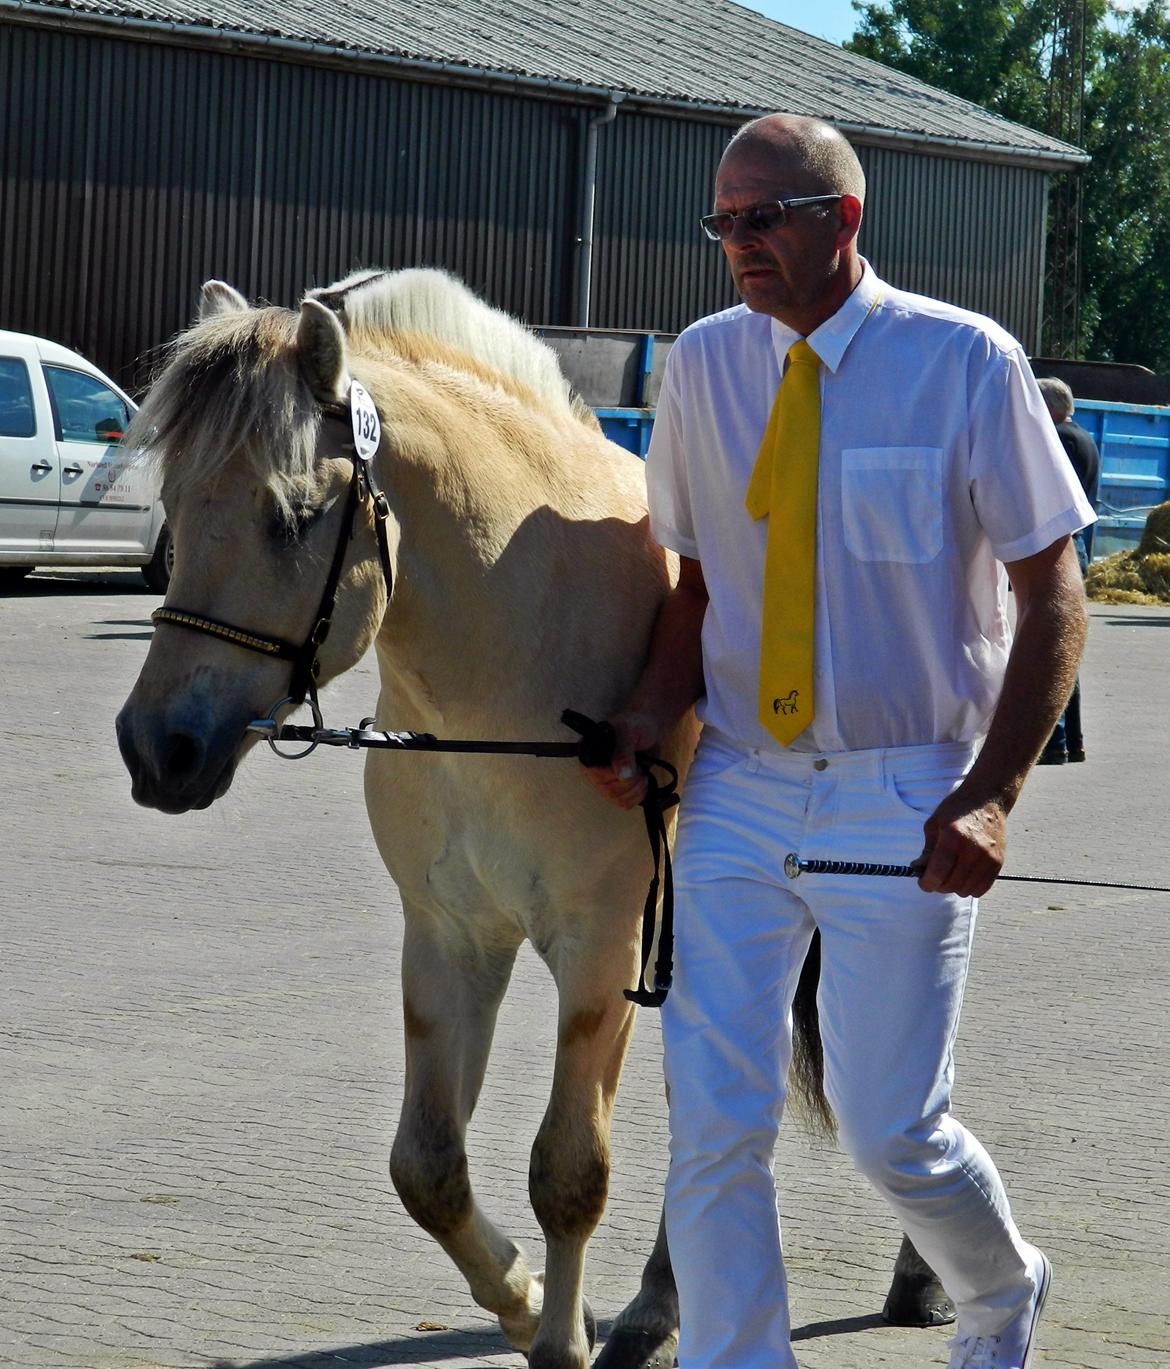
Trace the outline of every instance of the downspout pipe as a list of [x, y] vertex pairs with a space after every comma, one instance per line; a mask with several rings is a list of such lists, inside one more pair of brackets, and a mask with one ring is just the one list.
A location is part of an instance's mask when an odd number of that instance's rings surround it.
[[576, 327], [589, 327], [598, 153], [598, 132], [601, 127], [615, 120], [623, 94], [611, 91], [607, 108], [602, 112], [590, 118], [586, 130], [580, 224], [577, 239], [578, 257]]

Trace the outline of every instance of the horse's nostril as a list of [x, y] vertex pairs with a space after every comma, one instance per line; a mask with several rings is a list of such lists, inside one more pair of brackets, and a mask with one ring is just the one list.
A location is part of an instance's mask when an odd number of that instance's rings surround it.
[[162, 776], [172, 782], [181, 781], [195, 775], [202, 767], [205, 755], [205, 747], [200, 739], [185, 733], [174, 733], [168, 739], [162, 759]]

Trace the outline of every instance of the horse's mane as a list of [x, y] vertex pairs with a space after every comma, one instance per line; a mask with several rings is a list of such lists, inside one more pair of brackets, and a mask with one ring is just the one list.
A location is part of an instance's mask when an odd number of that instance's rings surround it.
[[501, 373], [553, 406], [579, 415], [570, 386], [552, 349], [513, 317], [483, 301], [454, 276], [436, 269], [406, 269], [397, 271], [369, 270], [358, 272], [333, 285], [309, 291], [306, 295], [336, 312], [348, 336], [357, 343], [382, 340], [397, 334], [421, 334], [478, 361], [490, 372]]
[[[296, 365], [295, 347], [298, 313], [281, 308], [262, 307], [218, 314], [196, 324], [175, 339], [126, 440], [158, 455], [166, 485], [208, 484], [243, 449], [285, 516], [291, 516], [312, 491], [320, 408]], [[597, 426], [592, 413], [572, 392], [553, 351], [516, 320], [480, 300], [457, 279], [439, 270], [364, 271], [308, 295], [335, 311], [355, 349], [380, 346], [413, 364], [438, 361], [512, 394], [539, 401], [576, 419]]]

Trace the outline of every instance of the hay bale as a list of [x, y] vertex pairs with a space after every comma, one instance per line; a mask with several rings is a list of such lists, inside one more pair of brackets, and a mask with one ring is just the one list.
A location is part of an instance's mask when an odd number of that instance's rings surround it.
[[1152, 555], [1162, 553], [1170, 553], [1170, 500], [1153, 508], [1147, 518], [1137, 550], [1139, 556]]
[[1170, 501], [1153, 508], [1148, 516], [1138, 547], [1132, 551], [1118, 553], [1091, 564], [1086, 577], [1086, 593], [1092, 601], [1106, 603], [1161, 604], [1170, 603]]

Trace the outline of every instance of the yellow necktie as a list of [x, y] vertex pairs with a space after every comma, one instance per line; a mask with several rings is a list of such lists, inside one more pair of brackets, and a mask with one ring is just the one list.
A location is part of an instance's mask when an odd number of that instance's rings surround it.
[[789, 365], [779, 386], [745, 497], [745, 508], [754, 519], [769, 515], [764, 576], [760, 668], [759, 716], [764, 727], [786, 746], [813, 721], [814, 586], [816, 557], [817, 492], [820, 425], [819, 358], [805, 340], [798, 340], [788, 352]]

